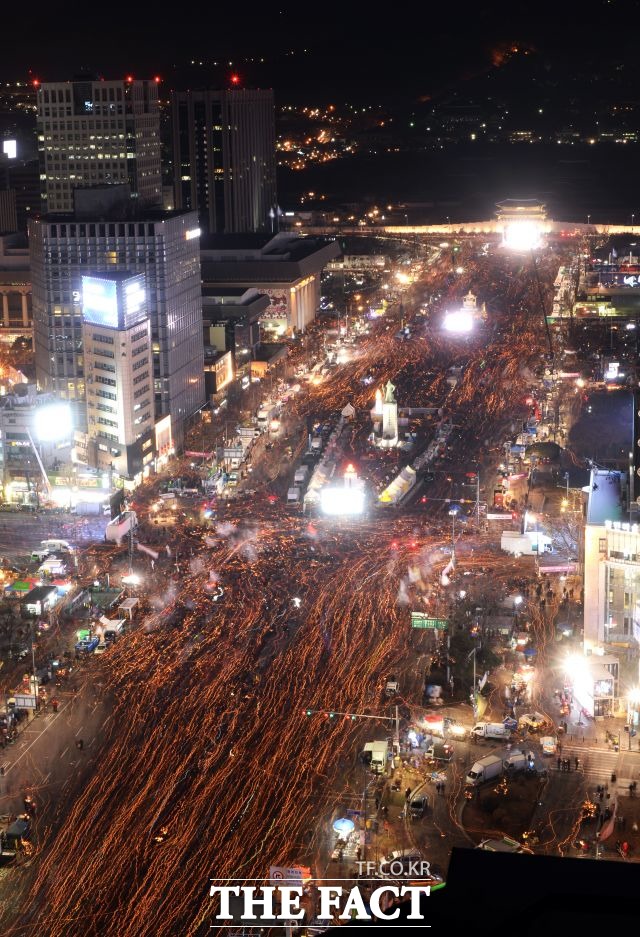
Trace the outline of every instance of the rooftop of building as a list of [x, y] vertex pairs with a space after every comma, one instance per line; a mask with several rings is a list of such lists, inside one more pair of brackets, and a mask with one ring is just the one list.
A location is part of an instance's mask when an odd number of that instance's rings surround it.
[[288, 352], [288, 345], [279, 343], [261, 343], [256, 347], [255, 360], [265, 362], [270, 362], [279, 360], [287, 356]]
[[138, 221], [143, 222], [162, 222], [181, 216], [195, 213], [188, 210], [176, 209], [166, 210], [159, 208], [152, 208], [141, 206], [133, 198], [127, 206], [127, 210], [123, 213], [120, 208], [113, 208], [103, 213], [94, 215], [90, 217], [83, 212], [79, 213], [52, 213], [34, 214], [30, 221], [40, 221], [47, 224], [56, 223], [85, 223]]
[[[334, 243], [333, 239], [314, 237], [301, 237], [294, 233], [281, 232], [277, 234], [259, 234], [255, 233], [243, 234], [202, 235], [201, 240], [201, 252], [221, 255], [222, 260], [253, 261], [264, 260], [270, 262], [277, 260], [297, 262], [311, 256], [328, 244]], [[228, 254], [235, 255], [232, 257], [223, 256]]]
[[202, 294], [204, 298], [208, 298], [217, 299], [221, 302], [228, 301], [233, 304], [236, 305], [246, 300], [248, 294], [257, 295], [257, 291], [251, 288], [242, 287], [224, 286], [219, 287], [211, 286], [204, 286], [202, 290]]
[[39, 220], [47, 224], [58, 223], [88, 222], [165, 221], [178, 217], [193, 214], [195, 219], [197, 213], [179, 209], [166, 210], [160, 207], [148, 206], [131, 197], [131, 190], [128, 183], [80, 187], [74, 190], [74, 210], [68, 213], [46, 212], [34, 216], [33, 220]]
[[231, 349], [218, 349], [209, 345], [204, 345], [204, 361], [207, 366], [215, 363], [225, 356], [227, 355], [231, 355]]
[[33, 602], [46, 600], [51, 594], [56, 592], [57, 590], [56, 586], [50, 585], [48, 586], [43, 585], [32, 588], [26, 595], [24, 600], [27, 602]]
[[546, 204], [536, 198], [508, 198], [496, 203], [497, 210], [514, 211], [520, 211], [524, 212], [532, 210], [546, 210]]
[[621, 521], [625, 517], [622, 504], [622, 472], [596, 469], [593, 468], [589, 484], [586, 523], [590, 525], [603, 526], [607, 520], [612, 521]]

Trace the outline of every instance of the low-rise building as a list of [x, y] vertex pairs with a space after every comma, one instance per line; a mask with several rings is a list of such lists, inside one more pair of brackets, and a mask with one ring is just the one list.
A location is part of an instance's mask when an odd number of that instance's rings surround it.
[[320, 276], [326, 264], [340, 254], [340, 248], [336, 240], [317, 238], [303, 238], [285, 232], [275, 235], [257, 234], [204, 236], [201, 241], [201, 260], [202, 278], [205, 288], [238, 287], [252, 288], [270, 298], [269, 307], [262, 313], [260, 321], [263, 334], [269, 339], [305, 330], [315, 318], [320, 301]]
[[72, 427], [67, 408], [50, 393], [38, 394], [34, 384], [16, 384], [11, 394], [0, 397], [0, 465], [5, 501], [36, 503], [40, 497], [48, 497], [51, 484], [49, 475], [63, 474], [63, 470], [70, 465], [72, 445]]
[[204, 345], [212, 347], [220, 353], [230, 350], [236, 370], [247, 364], [253, 356], [260, 342], [260, 317], [270, 308], [270, 298], [256, 289], [240, 287], [205, 287], [202, 294], [203, 310]]
[[233, 356], [231, 351], [219, 351], [214, 348], [205, 346], [204, 366], [205, 384], [205, 391], [208, 399], [226, 387], [233, 379], [235, 375]]
[[0, 342], [11, 343], [21, 336], [32, 337], [31, 283], [29, 253], [26, 237], [22, 234], [0, 235], [0, 301], [1, 305], [0, 328]]

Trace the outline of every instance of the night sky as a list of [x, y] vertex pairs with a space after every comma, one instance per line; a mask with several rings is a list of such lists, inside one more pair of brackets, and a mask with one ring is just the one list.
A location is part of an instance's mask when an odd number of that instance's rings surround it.
[[245, 86], [274, 87], [282, 98], [325, 100], [335, 97], [365, 100], [431, 97], [507, 63], [514, 54], [527, 54], [585, 69], [629, 69], [629, 81], [636, 82], [638, 0], [598, 0], [588, 3], [565, 2], [505, 3], [342, 4], [210, 4], [202, 14], [199, 5], [129, 4], [102, 5], [30, 4], [28, 15], [20, 4], [12, 4], [2, 15], [3, 54], [0, 63], [1, 80], [23, 79], [30, 73], [43, 80], [65, 79], [85, 68], [110, 78], [129, 72], [141, 77], [160, 74], [169, 87], [192, 87], [219, 84], [238, 71]]

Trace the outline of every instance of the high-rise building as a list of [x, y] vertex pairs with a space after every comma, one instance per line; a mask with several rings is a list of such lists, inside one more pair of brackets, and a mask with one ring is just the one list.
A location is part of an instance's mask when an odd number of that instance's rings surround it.
[[[82, 276], [112, 273], [145, 274], [146, 305], [151, 329], [155, 415], [171, 415], [175, 445], [181, 446], [183, 420], [204, 402], [201, 286], [198, 221], [195, 212], [139, 212], [131, 199], [117, 200], [118, 190], [127, 187], [108, 186], [81, 192], [84, 210], [67, 215], [46, 215], [29, 223], [33, 301], [34, 341], [37, 377], [40, 388], [75, 403], [74, 424], [81, 431], [87, 428], [85, 400], [87, 370], [83, 349]], [[91, 208], [93, 198], [97, 207]]]
[[82, 276], [83, 340], [88, 434], [90, 453], [89, 464], [103, 470], [113, 468], [123, 477], [135, 479], [153, 459], [154, 396], [150, 322], [146, 310], [146, 291], [144, 274], [104, 273], [98, 276]]
[[157, 83], [148, 80], [104, 81], [88, 79], [42, 84], [37, 92], [37, 127], [40, 158], [40, 173], [43, 210], [47, 213], [68, 213], [74, 210], [74, 189], [96, 185], [129, 183], [132, 196], [143, 206], [160, 207], [162, 203], [160, 125]]
[[175, 208], [198, 210], [201, 228], [208, 233], [237, 233], [273, 231], [276, 207], [276, 171], [274, 99], [272, 90], [216, 90], [175, 92], [172, 97], [173, 143], [173, 161], [175, 185]]

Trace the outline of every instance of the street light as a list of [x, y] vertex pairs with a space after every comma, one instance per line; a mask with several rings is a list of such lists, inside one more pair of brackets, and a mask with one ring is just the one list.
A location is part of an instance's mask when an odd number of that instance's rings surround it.
[[476, 659], [477, 647], [474, 647], [470, 653], [467, 656], [466, 661], [473, 655], [473, 680], [472, 701], [474, 720], [474, 722], [477, 718], [478, 709], [477, 704], [477, 687], [476, 664]]
[[448, 512], [452, 519], [452, 530], [451, 551], [452, 559], [455, 559], [455, 520], [459, 509], [450, 509]]
[[519, 595], [515, 596], [513, 601], [514, 607], [514, 626], [517, 625], [518, 619], [518, 610], [521, 605], [523, 601], [523, 597]]

